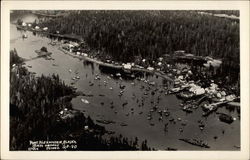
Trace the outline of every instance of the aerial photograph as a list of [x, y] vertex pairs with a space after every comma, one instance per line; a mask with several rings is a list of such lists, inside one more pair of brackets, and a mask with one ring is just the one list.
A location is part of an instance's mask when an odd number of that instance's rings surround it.
[[235, 10], [10, 10], [9, 31], [10, 41], [9, 58], [9, 151], [15, 151], [241, 151], [241, 116], [240, 91], [240, 10]]

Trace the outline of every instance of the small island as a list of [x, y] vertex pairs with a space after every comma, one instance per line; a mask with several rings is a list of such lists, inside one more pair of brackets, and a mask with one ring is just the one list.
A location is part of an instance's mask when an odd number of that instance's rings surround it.
[[49, 52], [48, 51], [46, 47], [43, 47], [39, 50], [35, 50], [35, 51], [38, 55], [38, 57], [46, 57], [51, 55], [53, 53]]

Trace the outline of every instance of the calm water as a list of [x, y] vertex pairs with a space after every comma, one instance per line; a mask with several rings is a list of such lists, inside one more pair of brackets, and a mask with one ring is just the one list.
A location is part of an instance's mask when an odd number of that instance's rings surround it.
[[[97, 65], [84, 62], [65, 54], [58, 50], [58, 46], [47, 45], [51, 40], [46, 37], [39, 36], [27, 31], [28, 39], [22, 39], [22, 35], [24, 31], [17, 30], [14, 24], [10, 24], [10, 49], [16, 48], [19, 55], [24, 58], [31, 58], [36, 56], [35, 50], [39, 49], [43, 46], [47, 47], [48, 51], [53, 53], [51, 57], [55, 60], [46, 60], [42, 58], [26, 62], [26, 66], [33, 66], [29, 70], [36, 73], [38, 76], [42, 74], [46, 75], [59, 74], [60, 78], [66, 83], [70, 85], [73, 77], [78, 76], [81, 78], [74, 84], [78, 90], [88, 94], [92, 94], [94, 97], [84, 97], [80, 96], [72, 99], [73, 108], [84, 111], [86, 115], [90, 115], [93, 120], [111, 120], [116, 123], [110, 124], [99, 124], [106, 127], [106, 130], [115, 131], [115, 135], [121, 134], [126, 137], [131, 138], [139, 137], [139, 141], [147, 139], [148, 145], [162, 151], [168, 147], [176, 148], [180, 150], [200, 150], [203, 149], [178, 140], [180, 138], [196, 138], [204, 140], [211, 146], [210, 150], [235, 150], [234, 145], [240, 146], [240, 121], [236, 111], [230, 112], [223, 107], [218, 110], [218, 112], [230, 113], [236, 120], [230, 125], [220, 121], [218, 117], [215, 113], [206, 118], [202, 117], [202, 108], [197, 108], [193, 113], [188, 114], [181, 110], [179, 104], [182, 102], [176, 98], [175, 95], [165, 95], [159, 91], [163, 90], [164, 83], [163, 79], [153, 76], [143, 77], [148, 80], [157, 82], [155, 86], [150, 86], [146, 83], [136, 80], [121, 80], [108, 77], [111, 74], [102, 73]], [[159, 106], [158, 110], [168, 110], [170, 113], [169, 117], [163, 116], [163, 121], [159, 121], [160, 114], [157, 111], [152, 113], [152, 120], [147, 120], [147, 116], [154, 105]], [[36, 17], [30, 14], [21, 16], [24, 20], [33, 21]], [[203, 131], [200, 130], [198, 120], [204, 121], [205, 127]], [[121, 84], [125, 86], [123, 95], [119, 97], [120, 87]], [[87, 99], [90, 103], [86, 104], [81, 101], [81, 98]], [[168, 122], [168, 130], [164, 132], [164, 125]], [[100, 80], [94, 80], [96, 74], [100, 75]], [[173, 118], [177, 121], [175, 124], [168, 121]], [[121, 126], [121, 122], [127, 124], [127, 126]], [[180, 125], [185, 122], [186, 126]], [[150, 93], [154, 91], [154, 96]], [[149, 95], [144, 95], [145, 91]], [[112, 102], [114, 107], [110, 107]], [[215, 141], [214, 136], [218, 137]], [[123, 106], [124, 102], [128, 104]], [[90, 86], [93, 81], [94, 85]], [[71, 68], [72, 72], [68, 72]], [[183, 128], [183, 132], [179, 131]], [[154, 126], [150, 125], [152, 122]], [[222, 132], [224, 129], [224, 135]], [[15, 21], [14, 17], [12, 20]]]

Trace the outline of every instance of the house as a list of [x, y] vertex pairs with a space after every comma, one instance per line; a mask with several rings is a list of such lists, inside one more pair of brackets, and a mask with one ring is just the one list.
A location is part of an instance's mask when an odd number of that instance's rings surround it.
[[147, 70], [152, 71], [155, 69], [152, 67], [148, 67]]
[[158, 62], [158, 64], [156, 65], [161, 66], [162, 64], [162, 62]]
[[43, 31], [47, 31], [48, 29], [48, 27], [44, 27], [43, 30]]
[[128, 63], [123, 65], [124, 69], [130, 70], [132, 66], [131, 63]]
[[22, 22], [22, 26], [26, 26], [28, 25], [24, 22]]
[[178, 50], [173, 53], [177, 56], [184, 56], [185, 55], [185, 51], [183, 50]]
[[65, 44], [61, 47], [64, 49], [70, 52], [72, 52], [72, 51], [74, 47], [72, 44], [67, 44], [69, 43]]

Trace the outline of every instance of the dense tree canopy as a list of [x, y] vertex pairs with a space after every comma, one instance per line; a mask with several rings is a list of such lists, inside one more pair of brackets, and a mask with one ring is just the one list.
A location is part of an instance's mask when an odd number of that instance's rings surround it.
[[82, 35], [90, 47], [97, 49], [112, 56], [115, 60], [126, 61], [132, 61], [136, 55], [145, 58], [155, 59], [164, 54], [170, 54], [177, 50], [184, 50], [195, 55], [210, 56], [217, 58], [221, 58], [229, 63], [239, 64], [239, 21], [235, 20], [216, 17], [209, 15], [203, 15], [199, 14], [195, 11], [70, 11], [70, 14], [67, 16], [49, 20], [42, 23], [43, 26], [49, 26], [50, 32], [60, 31], [63, 34], [73, 34]]

